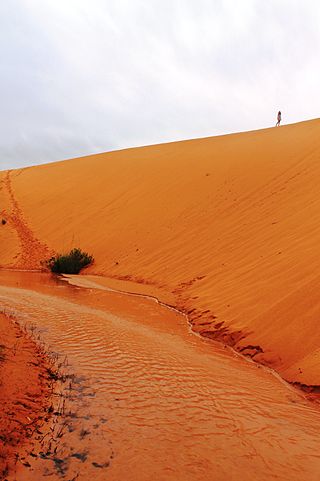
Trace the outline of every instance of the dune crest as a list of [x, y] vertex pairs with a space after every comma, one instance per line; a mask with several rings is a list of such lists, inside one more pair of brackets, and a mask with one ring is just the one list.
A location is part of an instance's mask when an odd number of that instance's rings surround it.
[[320, 261], [316, 255], [320, 239], [318, 179], [320, 172], [320, 119], [278, 128], [125, 150], [0, 173], [1, 191], [1, 214], [8, 222], [0, 228], [0, 240], [4, 248], [0, 253], [0, 263], [2, 267], [37, 268], [40, 261], [54, 252], [60, 252], [78, 246], [94, 255], [95, 264], [86, 272], [143, 284], [146, 290], [156, 289], [188, 315], [194, 330], [208, 337], [222, 341], [258, 361], [273, 367], [287, 380], [313, 386], [320, 385], [319, 274]]

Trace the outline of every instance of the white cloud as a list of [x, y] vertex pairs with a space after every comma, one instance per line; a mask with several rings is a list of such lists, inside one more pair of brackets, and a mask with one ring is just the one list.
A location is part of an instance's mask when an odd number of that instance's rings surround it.
[[10, 168], [95, 152], [144, 144], [258, 128], [274, 124], [276, 111], [281, 108], [285, 122], [290, 122], [319, 116], [320, 102], [318, 94], [320, 37], [320, 4], [315, 0], [270, 0], [266, 2], [254, 0], [148, 0], [4, 0], [0, 5], [0, 87], [2, 94], [0, 121], [0, 168]]

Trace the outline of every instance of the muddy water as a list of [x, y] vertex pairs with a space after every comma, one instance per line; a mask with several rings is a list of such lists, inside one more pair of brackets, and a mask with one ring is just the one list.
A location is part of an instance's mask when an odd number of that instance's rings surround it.
[[301, 480], [315, 481], [320, 479], [320, 439], [319, 428], [320, 414], [317, 406], [308, 402], [301, 393], [293, 389], [272, 373], [242, 358], [220, 345], [208, 340], [204, 340], [190, 333], [184, 317], [147, 299], [94, 289], [76, 288], [41, 274], [2, 272], [0, 274], [0, 307], [12, 313], [21, 321], [34, 323], [44, 340], [63, 356], [67, 355], [78, 384], [72, 400], [75, 415], [69, 419], [69, 428], [61, 439], [59, 450], [55, 459], [31, 459], [31, 468], [20, 472], [19, 480], [62, 479], [128, 481], [170, 480], [174, 481], [203, 480], [218, 481], [246, 479], [263, 480]]

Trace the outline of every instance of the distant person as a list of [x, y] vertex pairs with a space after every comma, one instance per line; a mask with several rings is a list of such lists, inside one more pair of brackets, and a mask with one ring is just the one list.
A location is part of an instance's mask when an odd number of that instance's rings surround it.
[[276, 126], [280, 126], [281, 118], [281, 111], [279, 111], [277, 115], [277, 121]]

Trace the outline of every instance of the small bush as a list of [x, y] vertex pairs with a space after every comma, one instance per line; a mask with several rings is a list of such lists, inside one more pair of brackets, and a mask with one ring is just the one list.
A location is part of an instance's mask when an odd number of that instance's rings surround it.
[[47, 261], [46, 260], [46, 265], [52, 272], [57, 273], [74, 274], [78, 274], [81, 269], [93, 263], [93, 256], [89, 255], [77, 248], [73, 248], [69, 253], [70, 254], [59, 255], [52, 257]]
[[6, 224], [6, 220], [4, 219], [3, 218], [1, 222], [3, 226], [4, 225]]

